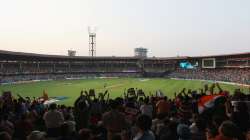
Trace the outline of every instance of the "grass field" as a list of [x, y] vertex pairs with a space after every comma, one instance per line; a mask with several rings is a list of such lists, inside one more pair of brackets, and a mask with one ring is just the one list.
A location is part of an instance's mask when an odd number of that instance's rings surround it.
[[[159, 78], [150, 79], [128, 78], [109, 78], [107, 79], [96, 79], [74, 80], [48, 81], [37, 82], [33, 83], [29, 83], [10, 85], [0, 85], [0, 91], [11, 91], [15, 95], [19, 94], [26, 98], [26, 96], [33, 97], [40, 97], [45, 89], [49, 96], [49, 97], [62, 96], [70, 97], [67, 99], [57, 103], [60, 104], [72, 105], [77, 97], [80, 95], [80, 90], [88, 90], [91, 88], [95, 88], [97, 93], [106, 91], [105, 90], [104, 86], [106, 83], [107, 87], [105, 87], [109, 90], [111, 98], [122, 96], [124, 90], [131, 87], [140, 89], [144, 90], [146, 94], [150, 93], [155, 93], [155, 91], [160, 89], [166, 95], [170, 97], [174, 97], [174, 92], [178, 92], [182, 90], [182, 88], [193, 89], [193, 90], [201, 88], [206, 82], [197, 81], [177, 80], [163, 79]], [[229, 85], [222, 84], [221, 87], [231, 92], [235, 90], [233, 89], [240, 88], [246, 92], [247, 90], [246, 88]]]

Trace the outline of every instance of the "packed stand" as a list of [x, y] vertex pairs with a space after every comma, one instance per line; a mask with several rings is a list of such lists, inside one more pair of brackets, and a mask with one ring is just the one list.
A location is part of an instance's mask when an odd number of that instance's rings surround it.
[[250, 85], [250, 69], [200, 69], [196, 68], [198, 69], [179, 69], [173, 72], [169, 75], [169, 77], [174, 78], [193, 79], [211, 80], [216, 81], [235, 82], [235, 83], [248, 84]]
[[115, 99], [110, 99], [108, 91], [97, 94], [94, 89], [87, 91], [82, 91], [76, 100], [73, 107], [69, 107], [62, 105], [57, 105], [53, 103], [49, 105], [44, 104], [45, 98], [32, 98], [19, 96], [13, 99], [11, 92], [4, 92], [0, 99], [0, 140], [241, 140], [250, 139], [250, 120], [248, 109], [250, 99], [250, 95], [237, 90], [231, 95], [222, 89], [219, 84], [213, 84], [210, 88], [207, 84], [198, 91], [182, 89], [179, 93], [175, 93], [175, 96], [172, 100], [165, 96], [162, 92], [158, 91], [153, 95], [146, 96], [141, 89], [129, 88], [122, 96]]

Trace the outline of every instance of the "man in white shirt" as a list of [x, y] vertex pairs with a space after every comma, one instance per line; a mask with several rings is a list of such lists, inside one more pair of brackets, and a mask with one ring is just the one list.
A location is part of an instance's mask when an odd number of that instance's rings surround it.
[[63, 124], [64, 120], [63, 114], [61, 112], [57, 111], [57, 105], [55, 104], [51, 104], [50, 106], [50, 110], [44, 114], [43, 118], [45, 122], [46, 128], [47, 126], [47, 131], [48, 135], [52, 137], [56, 137], [60, 135], [60, 126]]

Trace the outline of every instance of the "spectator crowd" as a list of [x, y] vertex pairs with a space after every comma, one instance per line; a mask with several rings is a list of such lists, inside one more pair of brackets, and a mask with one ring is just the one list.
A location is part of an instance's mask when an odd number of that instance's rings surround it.
[[205, 85], [199, 91], [183, 88], [179, 93], [175, 93], [175, 97], [171, 99], [161, 93], [147, 96], [143, 91], [131, 88], [125, 92], [123, 97], [118, 97], [110, 100], [108, 91], [97, 94], [94, 89], [87, 91], [81, 91], [80, 96], [76, 100], [73, 107], [62, 105], [57, 105], [54, 103], [46, 106], [40, 98], [34, 98], [18, 96], [17, 98], [12, 97], [11, 92], [4, 92], [0, 99], [0, 140], [250, 140], [250, 118], [248, 110], [248, 103], [250, 100], [250, 93], [244, 93], [240, 90], [235, 90], [234, 94], [222, 89], [219, 84], [216, 83], [211, 86]]
[[179, 69], [173, 72], [169, 75], [169, 77], [174, 78], [193, 79], [211, 80], [215, 81], [219, 81], [232, 82], [244, 84], [250, 84], [250, 70], [248, 69], [202, 69], [196, 68], [198, 69]]

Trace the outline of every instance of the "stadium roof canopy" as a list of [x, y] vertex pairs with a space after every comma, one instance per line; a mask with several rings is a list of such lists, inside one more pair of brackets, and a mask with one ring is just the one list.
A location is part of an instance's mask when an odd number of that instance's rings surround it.
[[16, 52], [10, 51], [0, 50], [0, 59], [3, 60], [5, 59], [10, 60], [21, 60], [48, 61], [87, 61], [91, 60], [100, 61], [116, 61], [123, 60], [136, 61], [141, 59], [148, 60], [178, 60], [189, 59], [193, 59], [198, 58], [196, 59], [205, 58], [216, 58], [227, 57], [231, 58], [244, 57], [250, 57], [250, 52], [233, 54], [214, 55], [206, 56], [196, 56], [190, 57], [186, 56], [170, 57], [152, 57], [146, 58], [130, 57], [126, 57], [106, 56], [99, 56], [95, 57], [85, 56], [73, 56], [53, 55], [38, 54], [32, 53]]
[[[109, 61], [116, 60], [114, 61], [121, 60], [138, 60], [142, 58], [136, 57], [125, 57], [107, 56], [99, 56], [95, 57], [87, 56], [71, 56], [55, 55], [51, 55], [39, 54], [31, 53], [17, 52], [0, 50], [0, 59], [4, 59], [3, 58], [10, 60], [46, 60], [44, 61], [51, 60], [63, 60], [82, 61], [87, 60], [85, 61], [92, 60], [111, 60]], [[149, 58], [145, 58], [148, 60], [165, 60], [180, 59], [187, 58], [185, 57], [151, 57]]]
[[241, 56], [242, 57], [246, 57], [246, 56], [250, 57], [250, 52], [244, 52], [246, 53], [241, 53], [227, 54], [215, 55], [201, 56], [195, 56], [192, 58], [211, 58], [226, 57], [237, 57]]

